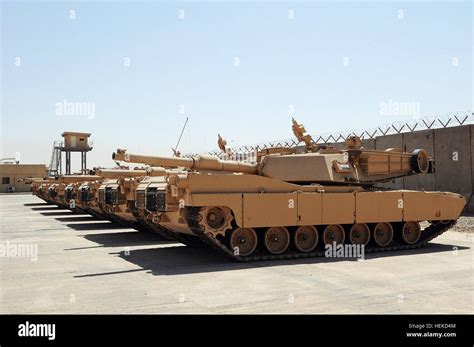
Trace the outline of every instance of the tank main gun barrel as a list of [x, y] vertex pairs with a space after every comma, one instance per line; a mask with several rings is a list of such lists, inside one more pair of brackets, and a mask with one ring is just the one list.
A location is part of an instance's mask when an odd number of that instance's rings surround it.
[[101, 177], [96, 175], [63, 175], [65, 176], [61, 176], [55, 181], [58, 183], [73, 183], [85, 181], [90, 181], [97, 180], [101, 179]]
[[97, 175], [103, 178], [110, 178], [131, 177], [137, 177], [144, 176], [148, 175], [146, 170], [137, 170], [115, 169], [98, 169], [95, 171]]
[[44, 182], [49, 181], [44, 179], [46, 178], [29, 177], [24, 178], [18, 179], [18, 183], [30, 184], [40, 182]]
[[163, 176], [168, 176], [174, 174], [184, 174], [187, 172], [186, 171], [175, 169], [166, 169], [163, 167], [151, 167], [146, 170], [148, 176], [156, 177]]
[[117, 151], [112, 154], [112, 159], [118, 161], [146, 164], [152, 166], [175, 167], [189, 167], [192, 158], [170, 157], [151, 156], [145, 155], [127, 153], [126, 150], [118, 149]]
[[145, 170], [137, 170], [115, 169], [100, 169], [96, 170], [96, 174], [104, 178], [122, 178], [133, 177], [154, 176], [165, 176], [169, 174], [178, 173], [182, 173], [185, 171], [172, 170], [166, 169], [163, 167], [151, 167]]
[[180, 167], [187, 168], [191, 170], [203, 170], [218, 171], [237, 172], [251, 174], [258, 174], [258, 165], [242, 162], [221, 160], [217, 157], [208, 155], [199, 155], [195, 157], [188, 158], [168, 157], [150, 156], [127, 153], [126, 150], [118, 150], [111, 155], [114, 160], [127, 162], [140, 163], [152, 166], [158, 166], [172, 168], [178, 168]]

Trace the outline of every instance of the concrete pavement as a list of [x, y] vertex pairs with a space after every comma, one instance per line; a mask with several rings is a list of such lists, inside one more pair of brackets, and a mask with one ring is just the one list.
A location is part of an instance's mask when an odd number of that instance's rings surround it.
[[[31, 252], [37, 247], [37, 259], [10, 256], [0, 258], [0, 313], [474, 313], [473, 233], [449, 231], [431, 242], [428, 247], [419, 250], [368, 254], [365, 261], [345, 260], [332, 260], [324, 258], [260, 262], [244, 264], [235, 263], [205, 248], [197, 249], [170, 242], [161, 241], [153, 234], [120, 227], [87, 215], [77, 215], [50, 205], [29, 194], [0, 195], [1, 245], [14, 247], [31, 245]], [[463, 218], [463, 225], [474, 225], [474, 218]]]

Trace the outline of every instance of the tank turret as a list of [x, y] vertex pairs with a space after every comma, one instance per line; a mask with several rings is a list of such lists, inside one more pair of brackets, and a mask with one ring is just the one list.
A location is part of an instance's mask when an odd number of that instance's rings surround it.
[[326, 184], [360, 184], [369, 185], [419, 173], [428, 173], [433, 171], [433, 162], [424, 149], [417, 149], [412, 154], [393, 150], [367, 150], [356, 147], [360, 140], [351, 138], [351, 144], [348, 149], [342, 150], [331, 148], [319, 148], [316, 152], [281, 154], [270, 154], [263, 157], [260, 162], [255, 164], [236, 161], [222, 160], [215, 156], [201, 155], [189, 158], [185, 158], [150, 156], [129, 153], [125, 150], [118, 150], [112, 155], [115, 160], [138, 163], [169, 168], [176, 167], [184, 168], [194, 171], [204, 171], [227, 172], [259, 175], [288, 182], [306, 182]]

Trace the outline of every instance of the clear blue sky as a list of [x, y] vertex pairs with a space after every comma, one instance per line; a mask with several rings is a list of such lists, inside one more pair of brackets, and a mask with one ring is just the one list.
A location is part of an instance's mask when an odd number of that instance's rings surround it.
[[[392, 2], [388, 3], [366, 2], [195, 2], [20, 2], [4, 1], [1, 8], [2, 130], [2, 158], [20, 151], [22, 162], [49, 163], [52, 142], [65, 130], [91, 132], [95, 147], [88, 157], [91, 165], [113, 165], [110, 155], [117, 147], [143, 153], [169, 155], [177, 140], [186, 116], [191, 117], [180, 147], [181, 152], [198, 152], [215, 149], [218, 132], [232, 145], [251, 144], [275, 139], [291, 138], [289, 105], [293, 105], [295, 117], [313, 134], [342, 130], [355, 130], [412, 118], [408, 115], [381, 115], [380, 104], [389, 101], [418, 103], [422, 116], [472, 109], [472, 30], [473, 2]], [[56, 104], [65, 100], [72, 102], [89, 102], [95, 105], [95, 117], [57, 115]], [[239, 57], [240, 65], [234, 66], [234, 57]], [[294, 19], [289, 19], [289, 10], [294, 10]], [[131, 66], [123, 66], [127, 56]], [[75, 19], [71, 19], [71, 10], [75, 10]], [[348, 57], [348, 66], [344, 66], [344, 57]], [[184, 114], [180, 113], [180, 105], [184, 105]], [[178, 18], [184, 8], [184, 19]]]

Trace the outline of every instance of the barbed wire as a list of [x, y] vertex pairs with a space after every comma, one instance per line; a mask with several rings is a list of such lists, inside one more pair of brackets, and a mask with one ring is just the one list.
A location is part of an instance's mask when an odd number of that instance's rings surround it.
[[[375, 128], [356, 131], [343, 131], [335, 133], [324, 133], [313, 137], [316, 144], [330, 144], [343, 142], [350, 136], [357, 136], [363, 140], [370, 140], [380, 136], [413, 132], [417, 131], [452, 127], [470, 124], [474, 124], [474, 113], [471, 111], [461, 111], [442, 116], [426, 117], [421, 117], [416, 119], [381, 125]], [[291, 148], [299, 145], [298, 141], [294, 139], [285, 139], [266, 142], [253, 145], [246, 145], [229, 148], [228, 151], [236, 157], [246, 158], [245, 160], [254, 153], [268, 148], [283, 147]], [[229, 156], [218, 150], [213, 150], [205, 154], [215, 155], [228, 158]], [[197, 155], [197, 153], [189, 153], [183, 156], [188, 157]]]

